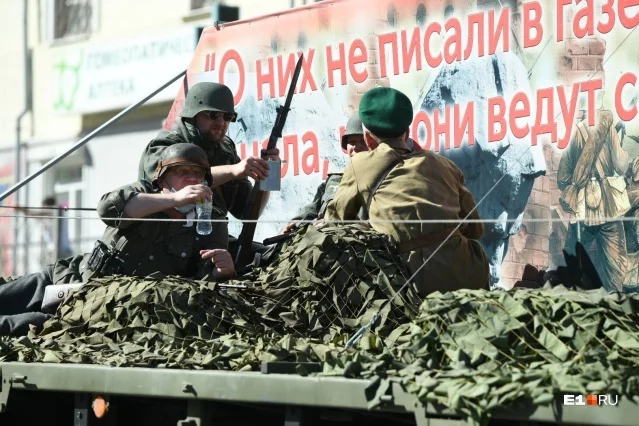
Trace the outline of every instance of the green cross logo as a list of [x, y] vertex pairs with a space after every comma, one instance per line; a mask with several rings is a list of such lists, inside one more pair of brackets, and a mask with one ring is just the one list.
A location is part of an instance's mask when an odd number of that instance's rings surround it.
[[75, 98], [79, 88], [80, 82], [80, 72], [82, 67], [83, 53], [81, 50], [78, 59], [75, 64], [70, 61], [67, 55], [62, 55], [58, 61], [54, 65], [54, 78], [58, 78], [58, 92], [53, 106], [54, 110], [70, 111], [74, 106]]

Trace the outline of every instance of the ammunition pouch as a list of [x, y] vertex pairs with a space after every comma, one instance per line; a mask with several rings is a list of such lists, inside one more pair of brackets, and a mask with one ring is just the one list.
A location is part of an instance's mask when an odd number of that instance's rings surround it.
[[124, 268], [124, 261], [118, 256], [116, 252], [112, 250], [100, 240], [97, 240], [86, 264], [87, 268], [96, 273], [106, 276], [121, 274]]
[[606, 213], [609, 217], [620, 217], [625, 215], [632, 208], [627, 191], [627, 184], [625, 178], [622, 176], [607, 176], [603, 181], [603, 187], [607, 202], [606, 205], [607, 208]]
[[601, 203], [602, 199], [602, 195], [601, 186], [598, 179], [596, 177], [592, 177], [587, 183], [585, 190], [585, 200], [587, 207], [593, 210], [597, 209]]

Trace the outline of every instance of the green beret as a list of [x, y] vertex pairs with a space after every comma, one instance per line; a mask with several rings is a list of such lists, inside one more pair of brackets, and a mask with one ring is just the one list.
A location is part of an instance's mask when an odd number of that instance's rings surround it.
[[361, 121], [368, 130], [378, 137], [397, 137], [402, 135], [408, 128], [412, 122], [413, 118], [413, 109], [409, 98], [404, 94], [396, 89], [384, 87], [376, 87], [366, 92], [362, 98], [359, 105], [359, 113]]

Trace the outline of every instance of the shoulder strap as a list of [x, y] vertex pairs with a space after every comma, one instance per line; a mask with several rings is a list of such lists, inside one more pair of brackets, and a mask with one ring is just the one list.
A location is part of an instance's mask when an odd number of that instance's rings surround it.
[[603, 179], [607, 176], [603, 168], [600, 157], [603, 150], [605, 146], [611, 147], [611, 132], [615, 131], [611, 127], [606, 133], [605, 140], [601, 146], [599, 150], [595, 159], [595, 165], [601, 179]]
[[369, 219], [370, 206], [375, 194], [381, 185], [383, 181], [387, 176], [398, 164], [402, 164], [405, 160], [416, 156], [423, 155], [418, 151], [407, 154], [400, 155], [391, 161], [387, 168], [383, 170], [374, 182], [374, 184], [371, 189], [368, 199], [363, 205], [359, 213], [360, 219], [365, 220]]
[[[605, 173], [603, 173], [599, 159], [602, 150], [607, 141], [600, 145], [595, 154], [593, 158], [593, 162], [591, 166], [591, 176], [596, 169], [599, 174], [601, 178], [605, 177]], [[577, 124], [577, 127], [585, 141], [585, 145], [589, 143], [591, 130], [586, 129], [584, 124], [585, 119]], [[581, 154], [583, 156], [583, 149]], [[596, 143], [594, 140], [591, 142]], [[594, 131], [596, 132], [596, 128]]]

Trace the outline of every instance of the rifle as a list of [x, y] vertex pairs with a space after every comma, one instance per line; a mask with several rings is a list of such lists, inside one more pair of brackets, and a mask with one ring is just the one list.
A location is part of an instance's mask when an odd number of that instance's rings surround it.
[[[262, 182], [258, 182], [254, 187], [250, 195], [245, 212], [244, 219], [252, 221], [243, 223], [242, 230], [238, 238], [238, 244], [236, 256], [234, 260], [236, 268], [241, 268], [251, 263], [253, 259], [252, 249], [252, 245], [257, 223], [255, 222], [260, 216], [260, 211], [267, 190], [272, 190], [267, 188]], [[278, 141], [282, 136], [282, 132], [290, 107], [300, 73], [304, 55], [300, 55], [293, 76], [284, 105], [276, 107], [277, 114], [275, 122], [271, 132], [266, 150], [262, 150], [262, 155], [265, 156], [265, 151], [269, 151], [274, 149]], [[277, 168], [278, 176], [272, 177], [278, 181], [281, 177]], [[276, 170], [271, 170], [272, 174]]]
[[289, 231], [287, 232], [279, 235], [264, 239], [263, 242], [264, 245], [267, 246], [274, 244], [276, 244], [282, 241], [292, 237], [294, 231]]

